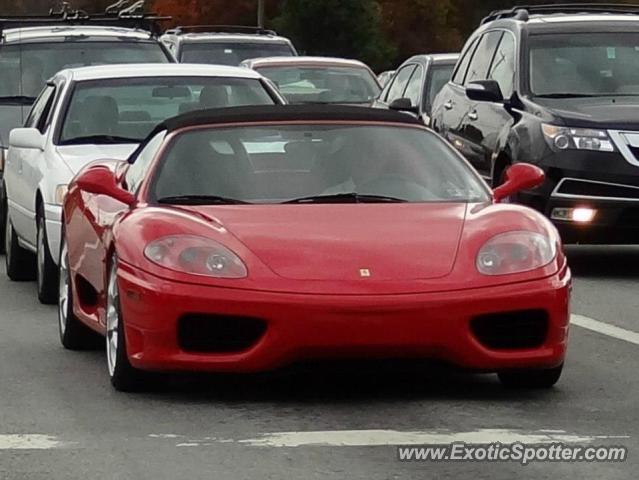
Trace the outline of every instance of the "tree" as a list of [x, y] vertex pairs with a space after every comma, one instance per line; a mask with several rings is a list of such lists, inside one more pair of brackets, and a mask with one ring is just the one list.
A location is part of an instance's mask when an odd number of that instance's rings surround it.
[[405, 58], [416, 54], [449, 52], [457, 50], [463, 41], [462, 35], [455, 25], [450, 24], [456, 13], [456, 9], [453, 0], [379, 0], [384, 21], [383, 27], [389, 38], [393, 38], [401, 57], [395, 61], [399, 63]]
[[284, 0], [280, 16], [273, 21], [274, 26], [284, 34], [291, 38], [299, 50], [312, 55], [329, 55], [350, 58], [357, 58], [367, 63], [372, 67], [379, 70], [389, 67], [395, 58], [396, 53], [394, 47], [387, 39], [381, 27], [382, 21], [381, 9], [377, 0]]

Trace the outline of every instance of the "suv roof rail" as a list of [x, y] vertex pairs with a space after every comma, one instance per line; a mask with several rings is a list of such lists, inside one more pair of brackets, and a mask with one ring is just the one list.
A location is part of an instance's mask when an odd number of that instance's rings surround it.
[[489, 22], [505, 18], [511, 18], [524, 21], [527, 21], [531, 14], [579, 13], [596, 13], [639, 14], [639, 5], [627, 4], [585, 3], [567, 3], [565, 4], [529, 5], [522, 5], [516, 6], [510, 9], [498, 10], [493, 11], [481, 21], [482, 25]]
[[163, 32], [160, 23], [171, 20], [171, 16], [162, 16], [144, 11], [145, 0], [140, 0], [129, 6], [130, 0], [120, 0], [107, 8], [104, 14], [89, 14], [82, 10], [73, 9], [66, 1], [59, 2], [58, 7], [51, 8], [49, 15], [0, 17], [0, 39], [7, 28], [18, 28], [33, 27], [81, 25], [88, 26], [105, 26], [138, 29], [147, 31], [154, 36], [158, 36]]
[[261, 35], [276, 36], [277, 34], [274, 30], [266, 29], [261, 27], [230, 25], [192, 25], [190, 26], [179, 26], [169, 30], [165, 33], [177, 35], [189, 33], [225, 33], [248, 34]]

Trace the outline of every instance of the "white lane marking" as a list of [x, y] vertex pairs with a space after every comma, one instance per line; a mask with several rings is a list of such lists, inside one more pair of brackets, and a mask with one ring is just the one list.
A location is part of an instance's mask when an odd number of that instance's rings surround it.
[[571, 324], [617, 339], [622, 340], [639, 346], [639, 333], [622, 328], [606, 323], [581, 315], [571, 315]]
[[447, 430], [417, 431], [378, 430], [309, 431], [305, 432], [282, 432], [262, 434], [255, 438], [233, 440], [213, 437], [198, 439], [189, 438], [188, 441], [179, 442], [176, 447], [202, 447], [219, 445], [221, 443], [233, 443], [257, 447], [285, 447], [322, 446], [330, 447], [345, 446], [357, 447], [411, 445], [437, 445], [461, 442], [472, 444], [488, 444], [498, 442], [504, 443], [545, 444], [557, 442], [574, 443], [588, 443], [598, 440], [629, 438], [629, 436], [585, 435], [571, 433], [561, 430], [548, 430], [526, 431], [503, 429], [481, 429], [476, 431], [454, 432]]
[[61, 447], [64, 444], [54, 436], [38, 434], [0, 434], [0, 450], [42, 450], [53, 449]]

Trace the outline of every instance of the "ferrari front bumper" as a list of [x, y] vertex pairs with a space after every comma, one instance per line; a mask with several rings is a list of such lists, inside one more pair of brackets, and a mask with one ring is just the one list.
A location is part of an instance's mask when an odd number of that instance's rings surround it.
[[[139, 369], [162, 371], [256, 372], [271, 370], [300, 361], [312, 359], [368, 358], [408, 358], [441, 360], [466, 368], [488, 371], [515, 368], [551, 368], [563, 363], [567, 345], [571, 276], [568, 268], [550, 278], [489, 288], [411, 295], [317, 295], [276, 293], [184, 284], [161, 279], [123, 263], [117, 271], [129, 359]], [[263, 320], [266, 328], [263, 334], [248, 348], [230, 353], [185, 351], [177, 338], [180, 318], [194, 314], [204, 316], [249, 317]], [[531, 348], [489, 348], [479, 341], [471, 326], [471, 321], [478, 316], [531, 310], [544, 311], [547, 315], [547, 330], [541, 344]]]

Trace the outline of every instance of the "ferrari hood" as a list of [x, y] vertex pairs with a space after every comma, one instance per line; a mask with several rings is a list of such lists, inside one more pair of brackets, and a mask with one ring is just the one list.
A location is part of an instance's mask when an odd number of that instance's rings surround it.
[[83, 167], [92, 161], [102, 159], [125, 160], [132, 154], [139, 144], [116, 144], [114, 145], [86, 145], [58, 146], [57, 151], [65, 163], [70, 169], [74, 175]]
[[379, 281], [441, 278], [449, 274], [454, 265], [466, 214], [466, 204], [441, 204], [379, 204], [248, 206], [214, 207], [189, 207], [224, 227], [276, 274], [287, 279], [302, 280], [324, 280], [335, 281], [365, 278]]

